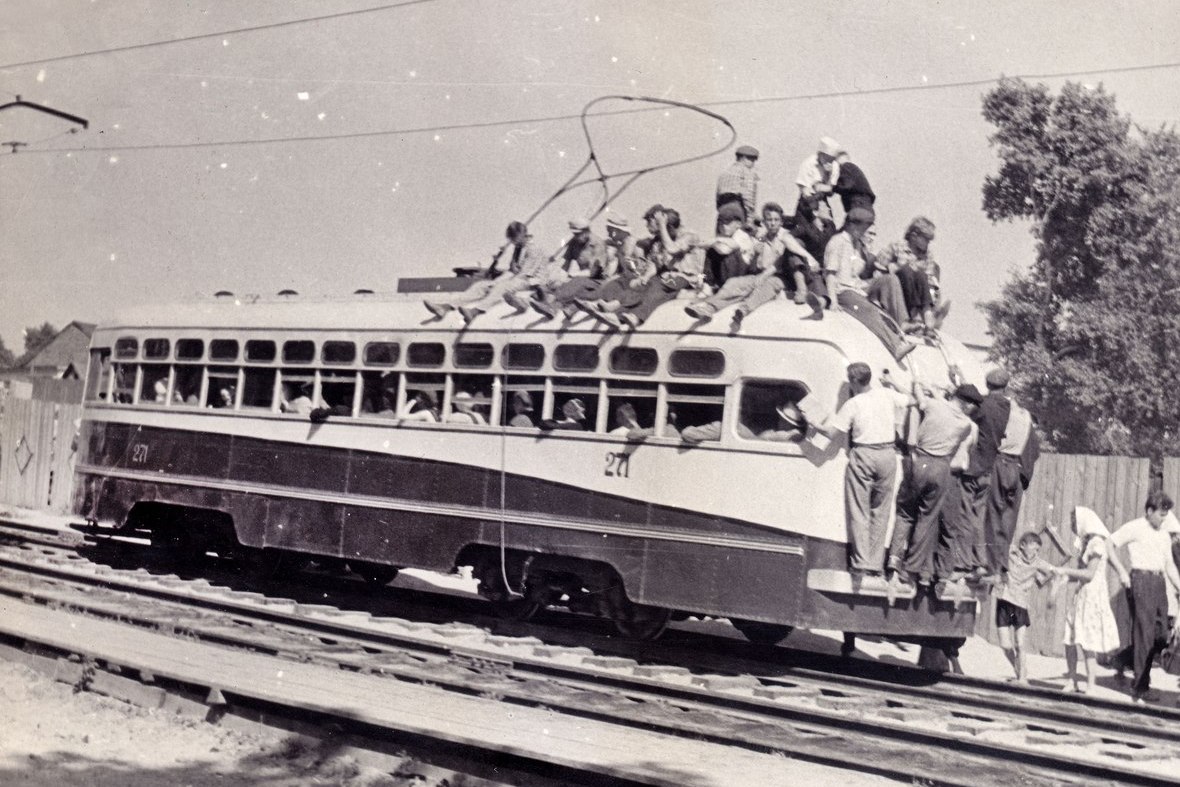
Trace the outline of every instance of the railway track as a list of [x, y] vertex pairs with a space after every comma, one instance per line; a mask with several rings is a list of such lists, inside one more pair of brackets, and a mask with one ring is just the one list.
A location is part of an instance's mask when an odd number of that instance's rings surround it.
[[859, 675], [841, 671], [841, 665], [779, 648], [753, 648], [677, 631], [666, 643], [633, 643], [560, 625], [515, 627], [519, 634], [492, 634], [482, 625], [372, 616], [365, 611], [218, 587], [206, 580], [154, 575], [145, 570], [122, 570], [90, 562], [54, 537], [0, 528], [0, 594], [23, 602], [72, 611], [273, 657], [440, 687], [459, 694], [494, 698], [505, 705], [535, 708], [669, 736], [830, 765], [903, 780], [943, 784], [1011, 784], [1016, 766], [1025, 784], [1125, 783], [1180, 784], [1180, 714], [1161, 708], [1141, 709], [1088, 697], [1070, 697], [973, 679], [934, 679], [927, 673], [896, 668], [878, 669], [857, 661]]

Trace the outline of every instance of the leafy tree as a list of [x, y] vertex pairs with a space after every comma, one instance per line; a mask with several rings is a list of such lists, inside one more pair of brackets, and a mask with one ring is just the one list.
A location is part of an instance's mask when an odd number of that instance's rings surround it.
[[10, 368], [15, 365], [16, 359], [14, 355], [7, 347], [2, 338], [0, 338], [0, 369], [5, 369]]
[[1001, 161], [998, 173], [985, 179], [982, 205], [991, 221], [1031, 220], [1037, 253], [1029, 270], [1012, 275], [998, 299], [983, 304], [994, 339], [993, 356], [1012, 371], [1014, 393], [1036, 415], [1050, 447], [1067, 452], [1161, 456], [1180, 430], [1180, 409], [1175, 406], [1180, 376], [1180, 140], [1171, 130], [1146, 131], [1117, 113], [1114, 97], [1103, 90], [1068, 83], [1056, 97], [1045, 86], [1006, 79], [984, 97], [983, 116], [997, 128], [990, 140]]
[[24, 348], [26, 357], [39, 350], [49, 343], [59, 331], [50, 323], [45, 321], [39, 326], [27, 327], [24, 332]]

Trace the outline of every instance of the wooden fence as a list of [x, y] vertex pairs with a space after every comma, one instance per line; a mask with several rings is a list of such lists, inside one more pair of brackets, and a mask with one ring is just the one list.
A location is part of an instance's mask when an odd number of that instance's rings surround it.
[[[1073, 560], [1073, 538], [1070, 516], [1074, 506], [1085, 506], [1095, 511], [1112, 532], [1122, 524], [1142, 515], [1144, 501], [1151, 487], [1150, 461], [1142, 458], [1044, 454], [1037, 464], [1033, 480], [1025, 495], [1013, 544], [1026, 531], [1041, 533], [1043, 543], [1040, 555], [1052, 564], [1061, 565]], [[1072, 601], [1074, 588], [1058, 582], [1052, 582], [1034, 590], [1029, 608], [1031, 623], [1027, 636], [1030, 651], [1048, 655], [1061, 655], [1065, 616]], [[1129, 613], [1115, 573], [1109, 570], [1108, 585], [1112, 592], [1112, 604], [1124, 644], [1129, 641]], [[993, 598], [981, 607], [976, 633], [995, 644], [994, 603]], [[1180, 477], [1180, 460], [1167, 460], [1175, 465], [1176, 477]], [[1165, 474], [1165, 491], [1169, 488]]]
[[11, 392], [0, 401], [0, 504], [67, 514], [70, 506], [73, 465], [76, 447], [74, 443], [81, 405], [19, 397]]

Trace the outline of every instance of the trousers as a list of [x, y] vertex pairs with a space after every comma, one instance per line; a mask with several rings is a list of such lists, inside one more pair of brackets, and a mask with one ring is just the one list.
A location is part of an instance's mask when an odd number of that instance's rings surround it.
[[845, 476], [845, 494], [846, 514], [849, 531], [849, 564], [852, 569], [879, 572], [884, 568], [885, 538], [892, 501], [897, 462], [896, 450], [891, 446], [855, 446], [850, 449]]
[[903, 463], [905, 472], [898, 496], [897, 515], [890, 551], [891, 564], [898, 565], [906, 571], [928, 578], [934, 575], [934, 558], [940, 535], [940, 515], [951, 479], [949, 458], [932, 456], [918, 450]]
[[985, 529], [988, 552], [988, 566], [991, 573], [1007, 571], [1011, 542], [1016, 526], [1024, 491], [1021, 479], [1021, 461], [1019, 456], [999, 454], [993, 467], [985, 515]]

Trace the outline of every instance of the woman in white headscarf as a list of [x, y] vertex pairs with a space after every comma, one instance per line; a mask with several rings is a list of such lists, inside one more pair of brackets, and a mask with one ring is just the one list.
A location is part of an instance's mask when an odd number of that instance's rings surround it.
[[[1055, 573], [1080, 586], [1066, 615], [1064, 639], [1068, 676], [1065, 691], [1086, 692], [1094, 688], [1096, 676], [1096, 654], [1114, 652], [1119, 646], [1119, 634], [1111, 605], [1107, 579], [1107, 540], [1110, 534], [1101, 519], [1091, 509], [1078, 506], [1073, 510], [1072, 521], [1075, 534], [1074, 549], [1076, 560], [1074, 567], [1062, 567], [1055, 569]], [[1085, 667], [1086, 683], [1082, 684], [1077, 669], [1079, 656]]]

